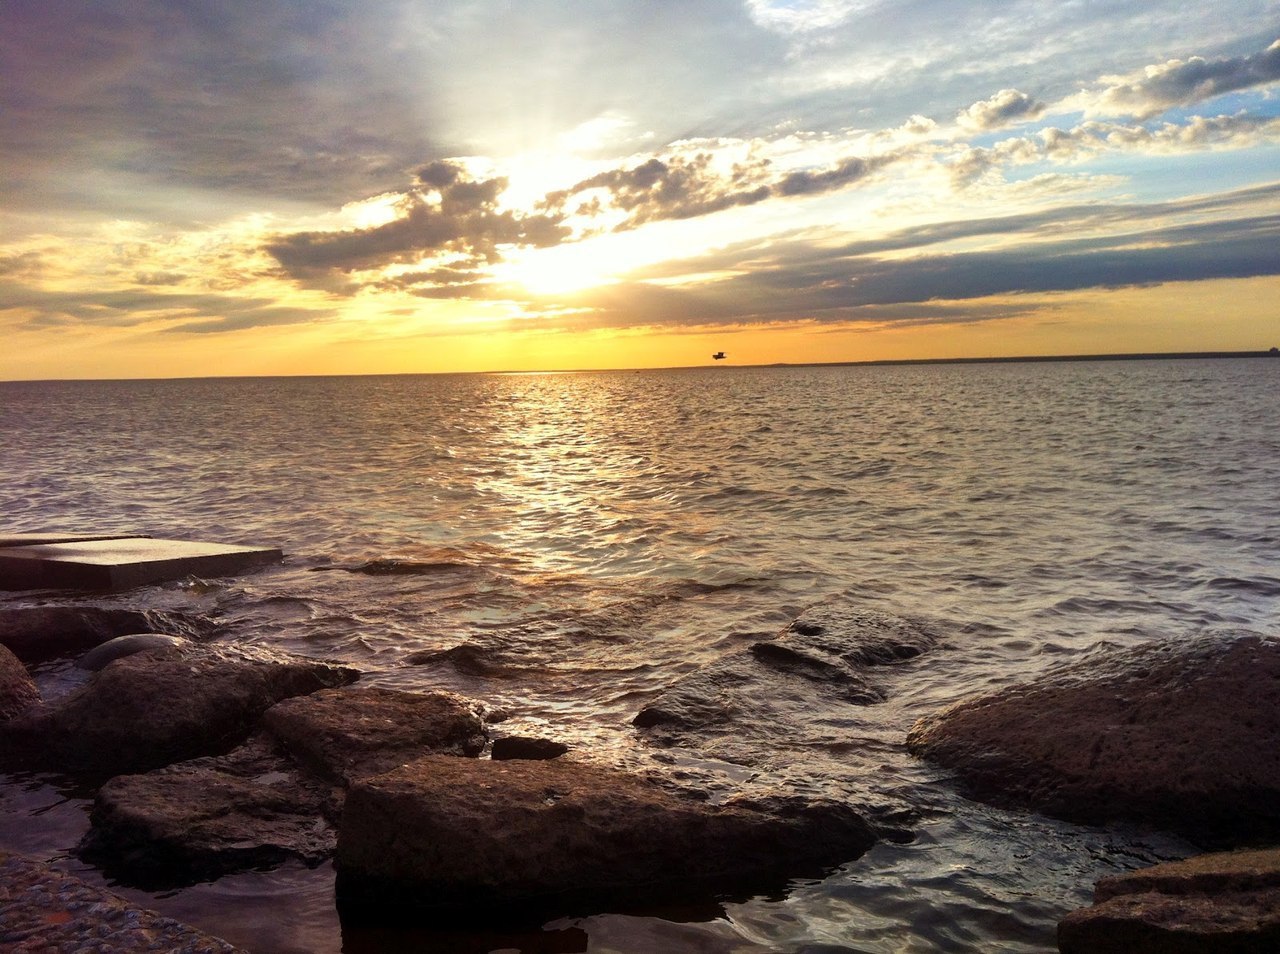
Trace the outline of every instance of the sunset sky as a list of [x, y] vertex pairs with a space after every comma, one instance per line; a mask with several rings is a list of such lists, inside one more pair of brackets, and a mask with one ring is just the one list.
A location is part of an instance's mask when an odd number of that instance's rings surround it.
[[208, 2], [8, 0], [0, 8], [0, 379], [407, 372], [700, 365], [724, 349], [731, 364], [993, 355], [1261, 349], [1280, 344], [1280, 2], [964, 0], [683, 0], [679, 1], [215, 0]]

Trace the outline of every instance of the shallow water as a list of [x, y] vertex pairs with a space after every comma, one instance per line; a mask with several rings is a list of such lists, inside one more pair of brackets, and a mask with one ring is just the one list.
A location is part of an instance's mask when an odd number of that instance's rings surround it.
[[[1085, 829], [974, 805], [956, 797], [942, 776], [908, 757], [901, 742], [914, 719], [973, 691], [1019, 681], [1096, 643], [1178, 638], [1220, 625], [1269, 629], [1280, 605], [1280, 385], [1280, 360], [1232, 360], [694, 370], [657, 372], [0, 384], [1, 509], [8, 532], [73, 529], [282, 545], [285, 564], [232, 580], [185, 580], [114, 597], [120, 604], [190, 609], [219, 617], [227, 637], [354, 663], [385, 686], [453, 688], [511, 711], [514, 725], [556, 736], [606, 761], [679, 773], [714, 793], [771, 785], [921, 812], [915, 842], [889, 845], [780, 897], [730, 901], [717, 913], [607, 914], [555, 923], [538, 939], [483, 935], [341, 936], [326, 871], [257, 873], [147, 901], [258, 951], [535, 949], [609, 951], [1036, 951], [1052, 949], [1055, 920], [1085, 900], [1096, 876], [1187, 850], [1155, 832]], [[754, 726], [732, 762], [652, 748], [629, 726], [637, 710], [674, 679], [783, 626], [807, 606], [832, 601], [930, 620], [944, 635], [944, 649], [896, 671], [888, 704], [810, 712], [789, 725]], [[49, 794], [8, 786], [0, 843], [11, 844]], [[75, 842], [83, 805], [70, 802], [37, 850], [56, 856]], [[425, 665], [414, 662], [434, 650], [453, 650]]]

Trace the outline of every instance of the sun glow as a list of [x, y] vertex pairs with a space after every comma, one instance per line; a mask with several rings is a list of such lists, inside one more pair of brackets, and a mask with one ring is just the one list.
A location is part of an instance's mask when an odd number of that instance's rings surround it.
[[589, 241], [552, 248], [523, 250], [511, 253], [507, 259], [493, 267], [493, 274], [498, 281], [516, 284], [529, 293], [540, 296], [561, 295], [615, 283], [624, 267], [596, 243]]

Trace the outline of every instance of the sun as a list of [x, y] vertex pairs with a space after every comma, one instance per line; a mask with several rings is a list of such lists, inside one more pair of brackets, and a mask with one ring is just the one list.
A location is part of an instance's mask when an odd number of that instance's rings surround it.
[[506, 260], [493, 266], [493, 275], [499, 281], [518, 285], [531, 295], [542, 297], [570, 294], [615, 283], [619, 280], [615, 271], [618, 263], [608, 261], [610, 257], [588, 241], [550, 248], [514, 250]]

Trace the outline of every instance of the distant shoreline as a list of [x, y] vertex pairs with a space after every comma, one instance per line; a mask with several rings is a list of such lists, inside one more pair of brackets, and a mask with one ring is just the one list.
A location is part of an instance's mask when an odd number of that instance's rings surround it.
[[905, 366], [918, 365], [999, 364], [1206, 359], [1271, 358], [1280, 359], [1280, 352], [1273, 350], [1219, 351], [1093, 354], [879, 359], [826, 362], [781, 362], [765, 364], [708, 364], [639, 368], [531, 369], [525, 370], [494, 369], [479, 371], [395, 372], [339, 374], [177, 376], [166, 378], [86, 378], [0, 379], [0, 384], [67, 382], [155, 381], [174, 380], [235, 380], [301, 378], [372, 378], [446, 375], [619, 373], [700, 370], [709, 368], [732, 369]]

